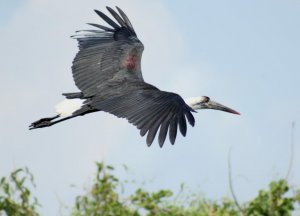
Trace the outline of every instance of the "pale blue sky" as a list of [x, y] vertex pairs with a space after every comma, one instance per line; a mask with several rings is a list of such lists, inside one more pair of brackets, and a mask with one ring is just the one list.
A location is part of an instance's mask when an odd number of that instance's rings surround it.
[[[227, 157], [230, 146], [232, 146], [232, 163], [234, 183], [238, 199], [245, 202], [255, 196], [259, 188], [265, 188], [270, 180], [284, 177], [287, 171], [290, 154], [290, 138], [291, 122], [296, 120], [294, 164], [289, 183], [300, 186], [300, 161], [299, 128], [297, 124], [300, 119], [300, 63], [300, 2], [295, 0], [280, 1], [271, 0], [237, 1], [140, 1], [136, 0], [102, 1], [91, 0], [77, 2], [71, 1], [45, 0], [9, 1], [0, 1], [0, 56], [1, 60], [0, 71], [2, 77], [0, 138], [0, 176], [7, 175], [13, 168], [28, 166], [36, 177], [37, 195], [41, 199], [43, 215], [58, 215], [60, 202], [72, 206], [75, 197], [83, 190], [71, 188], [70, 184], [74, 184], [81, 188], [89, 185], [95, 171], [95, 161], [104, 161], [120, 168], [117, 172], [122, 179], [135, 178], [138, 182], [147, 181], [146, 187], [150, 189], [170, 188], [176, 190], [183, 181], [194, 191], [202, 193], [213, 199], [229, 196]], [[60, 93], [76, 91], [70, 69], [72, 60], [77, 50], [76, 41], [69, 38], [75, 30], [86, 29], [86, 22], [101, 22], [92, 9], [105, 10], [106, 5], [119, 5], [129, 16], [139, 37], [144, 42], [143, 69], [144, 79], [162, 89], [179, 93], [184, 97], [206, 95], [241, 112], [242, 116], [237, 116], [215, 111], [201, 111], [196, 114], [196, 126], [188, 129], [187, 138], [179, 137], [173, 147], [169, 142], [160, 150], [156, 141], [151, 148], [146, 147], [145, 139], [140, 137], [138, 131], [124, 120], [104, 113], [97, 113], [71, 120], [47, 129], [28, 131], [27, 126], [34, 120], [53, 115], [54, 105], [63, 99]], [[125, 164], [132, 170], [129, 177], [121, 170], [121, 164]]]

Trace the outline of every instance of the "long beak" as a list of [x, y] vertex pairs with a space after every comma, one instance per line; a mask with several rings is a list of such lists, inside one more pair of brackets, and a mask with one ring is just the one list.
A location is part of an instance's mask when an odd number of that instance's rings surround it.
[[230, 108], [218, 103], [213, 101], [210, 101], [206, 104], [208, 109], [212, 109], [228, 112], [234, 114], [240, 115], [240, 113]]

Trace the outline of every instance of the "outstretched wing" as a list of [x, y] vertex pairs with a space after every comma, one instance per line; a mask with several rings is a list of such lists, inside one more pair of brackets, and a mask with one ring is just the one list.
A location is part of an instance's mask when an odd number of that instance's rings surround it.
[[143, 81], [141, 70], [141, 58], [144, 47], [137, 37], [137, 36], [129, 20], [123, 11], [117, 7], [119, 14], [111, 8], [107, 7], [108, 10], [115, 19], [117, 23], [101, 12], [97, 10], [94, 11], [111, 27], [88, 23], [97, 28], [97, 30], [90, 30], [78, 31], [82, 33], [73, 37], [77, 39], [79, 44], [79, 50], [73, 62], [72, 71], [74, 80], [76, 85], [83, 93], [85, 97], [93, 96], [97, 92], [97, 88], [109, 80], [115, 78], [122, 78], [124, 77]]
[[123, 94], [117, 97], [104, 99], [95, 97], [89, 104], [96, 108], [110, 113], [122, 118], [126, 118], [129, 122], [137, 127], [140, 131], [141, 136], [144, 136], [147, 132], [147, 146], [151, 145], [160, 127], [158, 139], [160, 147], [162, 147], [169, 129], [169, 138], [171, 143], [174, 144], [176, 138], [178, 125], [183, 136], [187, 135], [186, 134], [187, 129], [186, 118], [193, 127], [195, 122], [194, 118], [191, 112], [193, 111], [183, 100], [180, 96], [174, 93], [166, 92], [155, 89], [148, 90], [140, 90], [129, 93]]

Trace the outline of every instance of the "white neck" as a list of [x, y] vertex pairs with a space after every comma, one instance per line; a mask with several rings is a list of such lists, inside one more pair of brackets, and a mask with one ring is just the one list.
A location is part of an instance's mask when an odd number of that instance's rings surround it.
[[201, 106], [199, 106], [199, 104], [203, 99], [203, 97], [189, 97], [191, 98], [186, 98], [185, 101], [186, 104], [193, 109], [196, 110], [201, 108]]

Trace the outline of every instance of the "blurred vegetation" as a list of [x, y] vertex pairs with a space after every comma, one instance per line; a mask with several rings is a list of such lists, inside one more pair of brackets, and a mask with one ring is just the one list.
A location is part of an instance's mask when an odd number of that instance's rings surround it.
[[[300, 191], [291, 190], [288, 184], [285, 180], [272, 181], [267, 190], [260, 190], [256, 198], [239, 206], [232, 200], [227, 198], [220, 201], [211, 201], [193, 194], [185, 195], [183, 186], [179, 194], [175, 195], [169, 190], [161, 190], [154, 192], [150, 192], [140, 187], [132, 194], [123, 198], [120, 188], [124, 187], [124, 182], [120, 181], [117, 177], [112, 174], [114, 169], [112, 166], [107, 166], [102, 163], [97, 163], [97, 172], [92, 185], [85, 194], [77, 197], [73, 208], [70, 214], [72, 216], [136, 216], [240, 216], [287, 216], [292, 215], [293, 211], [300, 202]], [[34, 188], [34, 184], [33, 177], [27, 169], [18, 169], [10, 174], [9, 178], [3, 177], [0, 183], [0, 215], [15, 216], [35, 216], [40, 215], [37, 210], [40, 206], [36, 198], [33, 197], [29, 188]]]
[[13, 216], [39, 216], [39, 213], [37, 211], [37, 207], [39, 207], [39, 204], [36, 198], [32, 196], [30, 189], [27, 185], [31, 186], [33, 188], [35, 187], [33, 175], [29, 172], [27, 168], [23, 169], [18, 169], [12, 172], [8, 178], [2, 177], [0, 181], [0, 216], [4, 215]]

